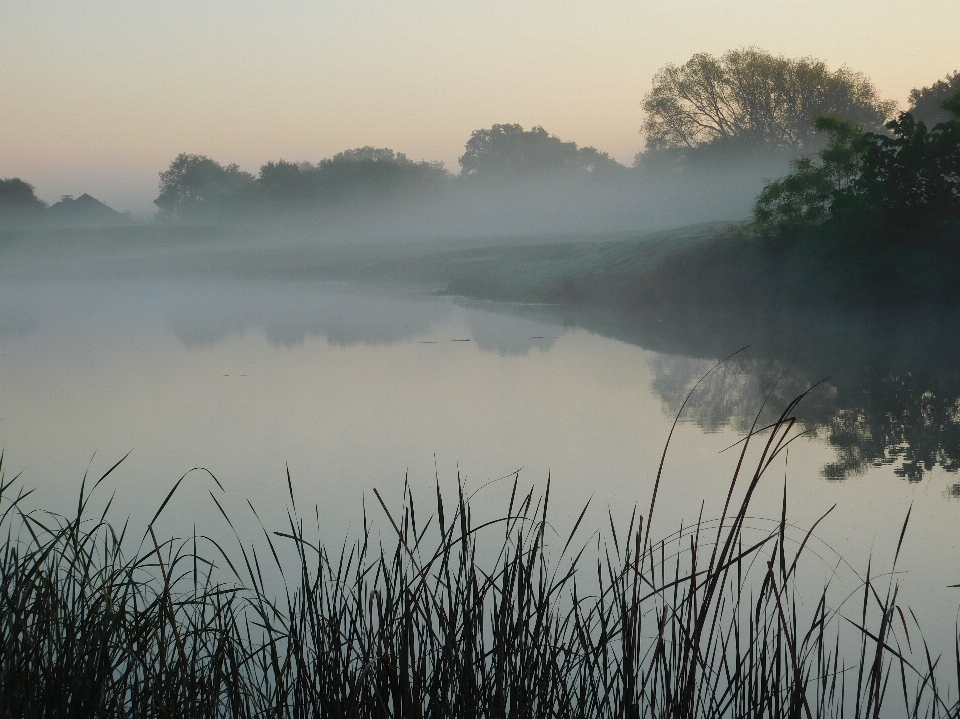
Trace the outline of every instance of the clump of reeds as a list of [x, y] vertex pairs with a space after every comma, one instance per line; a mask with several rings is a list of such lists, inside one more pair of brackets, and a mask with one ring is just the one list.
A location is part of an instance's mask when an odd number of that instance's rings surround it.
[[[22, 511], [25, 493], [10, 495], [14, 482], [1, 483], [3, 543], [0, 553], [0, 716], [357, 717], [611, 717], [800, 717], [957, 716], [960, 707], [943, 685], [944, 668], [928, 653], [915, 619], [897, 603], [897, 584], [890, 578], [882, 588], [868, 570], [859, 591], [859, 609], [850, 616], [831, 604], [827, 589], [805, 606], [797, 599], [797, 577], [812, 531], [790, 542], [786, 511], [762, 537], [747, 531], [748, 507], [762, 475], [793, 438], [792, 404], [767, 432], [756, 464], [746, 472], [748, 435], [722, 513], [655, 542], [649, 530], [658, 488], [646, 512], [619, 533], [613, 523], [599, 554], [576, 539], [586, 508], [563, 543], [549, 541], [548, 496], [519, 491], [516, 479], [502, 518], [476, 521], [463, 490], [451, 505], [437, 492], [435, 509], [426, 519], [408, 490], [401, 513], [391, 513], [381, 500], [388, 540], [378, 542], [365, 516], [361, 540], [332, 552], [308, 535], [292, 494], [288, 526], [264, 536], [283, 588], [271, 591], [255, 547], [242, 540], [235, 562], [214, 540], [195, 537], [158, 543], [151, 521], [136, 552], [124, 553], [129, 527], [113, 528], [105, 517], [87, 518], [88, 493], [83, 489], [73, 518]], [[952, 678], [960, 681], [959, 653]]]
[[7, 717], [53, 717], [252, 716], [276, 698], [273, 673], [260, 671], [261, 632], [252, 625], [248, 607], [256, 605], [256, 596], [237, 584], [223, 585], [212, 577], [212, 563], [197, 553], [197, 538], [157, 545], [152, 525], [144, 536], [150, 548], [126, 557], [123, 548], [129, 527], [114, 528], [106, 520], [107, 509], [99, 518], [87, 516], [89, 496], [82, 485], [76, 514], [70, 518], [50, 513], [21, 511], [29, 491], [9, 496], [16, 483], [0, 481], [0, 499], [6, 500], [0, 519], [4, 535], [0, 549], [0, 715]]

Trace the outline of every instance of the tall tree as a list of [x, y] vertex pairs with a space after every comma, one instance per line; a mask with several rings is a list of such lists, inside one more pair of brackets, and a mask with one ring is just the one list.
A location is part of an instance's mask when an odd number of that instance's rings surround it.
[[797, 154], [811, 148], [816, 134], [812, 124], [817, 117], [828, 113], [853, 120], [870, 129], [879, 128], [895, 109], [895, 104], [881, 99], [872, 83], [863, 75], [844, 68], [832, 71], [821, 61], [809, 57], [794, 59], [774, 55], [756, 48], [729, 50], [719, 58], [706, 53], [698, 53], [680, 67], [670, 64], [660, 69], [653, 78], [653, 88], [644, 98], [642, 105], [647, 115], [643, 125], [648, 151], [669, 150], [691, 151], [716, 143], [732, 143], [742, 147], [773, 149]]
[[252, 175], [239, 169], [237, 164], [224, 165], [204, 155], [181, 153], [172, 161], [168, 170], [160, 172], [159, 195], [153, 202], [160, 208], [159, 217], [167, 219], [212, 218], [249, 205], [257, 189]]

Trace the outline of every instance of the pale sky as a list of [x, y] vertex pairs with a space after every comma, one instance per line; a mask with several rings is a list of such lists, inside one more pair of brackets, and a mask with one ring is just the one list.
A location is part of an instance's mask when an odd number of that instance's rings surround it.
[[929, 84], [960, 66], [960, 0], [538, 0], [383, 0], [212, 2], [205, 0], [0, 0], [0, 177], [22, 176], [48, 201], [88, 192], [117, 209], [151, 214], [158, 174], [178, 152], [202, 153], [255, 173], [269, 159], [318, 161], [346, 148], [369, 145], [390, 147], [415, 159], [442, 159], [453, 172], [471, 131], [503, 121], [542, 126], [560, 138], [598, 147], [628, 165], [642, 145], [640, 103], [655, 71], [666, 63], [683, 63], [694, 53], [753, 46], [789, 56], [809, 55], [868, 74], [884, 95], [905, 105], [910, 88]]

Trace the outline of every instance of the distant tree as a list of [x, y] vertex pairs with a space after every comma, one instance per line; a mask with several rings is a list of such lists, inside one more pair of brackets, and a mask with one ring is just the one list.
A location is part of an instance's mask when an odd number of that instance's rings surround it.
[[270, 161], [261, 167], [257, 180], [266, 200], [279, 207], [301, 207], [317, 199], [316, 167], [308, 162], [293, 163], [282, 159], [276, 162]]
[[911, 90], [909, 97], [910, 101], [910, 107], [909, 111], [915, 120], [925, 123], [929, 127], [950, 120], [950, 113], [943, 107], [943, 103], [960, 90], [960, 71], [955, 71], [952, 75], [948, 75], [930, 86]]
[[326, 205], [352, 201], [396, 198], [440, 187], [448, 176], [442, 162], [411, 161], [402, 153], [397, 153], [390, 149], [367, 146], [343, 151], [314, 165], [308, 162], [294, 163], [286, 161], [270, 162], [261, 167], [257, 182], [266, 197], [274, 206], [303, 208], [312, 205]]
[[19, 178], [0, 179], [0, 224], [17, 224], [34, 220], [38, 218], [47, 205], [35, 195], [33, 186]]
[[367, 162], [365, 161], [392, 163], [399, 165], [412, 164], [408, 159], [404, 153], [397, 153], [388, 148], [378, 148], [370, 146], [363, 146], [363, 147], [345, 150], [333, 156], [330, 160], [333, 162]]
[[223, 165], [203, 155], [181, 153], [172, 162], [168, 170], [160, 172], [159, 197], [154, 200], [160, 211], [160, 218], [168, 219], [210, 218], [226, 214], [251, 205], [255, 201], [257, 188], [252, 174], [240, 170], [236, 164]]
[[491, 128], [474, 131], [465, 146], [465, 152], [459, 160], [462, 176], [474, 178], [495, 178], [558, 175], [589, 177], [598, 177], [622, 171], [623, 167], [606, 153], [591, 147], [578, 147], [576, 143], [563, 141], [547, 132], [543, 127], [537, 126], [528, 131], [518, 124], [495, 124]]
[[646, 117], [642, 129], [646, 136], [646, 152], [638, 156], [638, 165], [643, 159], [643, 155], [660, 151], [688, 153], [713, 145], [729, 145], [737, 149], [759, 148], [796, 154], [810, 149], [815, 142], [814, 119], [827, 113], [852, 120], [870, 129], [879, 128], [895, 109], [895, 103], [881, 100], [873, 84], [863, 75], [844, 68], [832, 71], [821, 61], [810, 58], [790, 59], [753, 48], [726, 51], [720, 58], [706, 53], [697, 54], [681, 66], [670, 64], [660, 69], [653, 78], [653, 89], [642, 99]]
[[330, 199], [369, 199], [408, 196], [419, 192], [438, 189], [449, 178], [442, 161], [411, 161], [404, 153], [396, 153], [390, 148], [364, 147], [346, 150], [320, 162], [317, 166], [323, 196]]

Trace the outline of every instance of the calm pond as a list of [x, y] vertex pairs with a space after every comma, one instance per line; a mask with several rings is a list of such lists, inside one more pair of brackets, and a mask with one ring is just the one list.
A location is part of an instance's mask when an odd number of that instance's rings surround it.
[[[98, 493], [101, 507], [115, 490], [113, 516], [147, 522], [173, 484], [192, 467], [205, 467], [224, 485], [222, 494], [206, 473], [193, 472], [177, 492], [163, 520], [167, 534], [224, 525], [208, 494], [214, 490], [231, 514], [249, 517], [248, 498], [268, 527], [285, 521], [288, 467], [299, 504], [316, 507], [322, 533], [337, 545], [361, 526], [364, 509], [374, 523], [384, 518], [372, 490], [399, 507], [406, 478], [428, 513], [435, 485], [453, 493], [459, 478], [483, 511], [493, 514], [505, 507], [516, 471], [521, 485], [545, 488], [550, 477], [552, 514], [561, 534], [590, 499], [584, 541], [613, 522], [625, 526], [635, 505], [645, 514], [664, 445], [684, 396], [720, 356], [738, 349], [751, 328], [731, 326], [729, 341], [690, 320], [686, 342], [675, 325], [668, 331], [609, 329], [595, 333], [549, 309], [463, 302], [410, 287], [366, 287], [340, 283], [221, 279], [20, 279], [0, 280], [0, 433], [6, 477], [21, 473], [35, 506], [67, 512], [74, 505], [85, 472], [96, 478], [129, 453]], [[960, 459], [960, 380], [951, 353], [930, 358], [928, 348], [948, 345], [936, 337], [926, 346], [913, 336], [871, 351], [869, 326], [851, 330], [839, 321], [808, 341], [801, 330], [777, 324], [777, 338], [797, 338], [795, 345], [763, 338], [709, 375], [693, 395], [668, 451], [654, 524], [654, 535], [718, 514], [739, 454], [734, 447], [759, 411], [762, 423], [808, 386], [830, 375], [797, 410], [807, 432], [769, 472], [752, 510], [756, 527], [779, 515], [786, 481], [789, 517], [805, 529], [836, 504], [817, 531], [824, 566], [838, 566], [836, 552], [860, 569], [871, 555], [886, 572], [907, 510], [914, 507], [899, 568], [905, 572], [901, 596], [926, 626], [954, 626], [960, 579], [960, 488], [955, 470]], [[792, 345], [805, 348], [793, 359], [783, 357]], [[669, 319], [651, 318], [654, 329]]]

